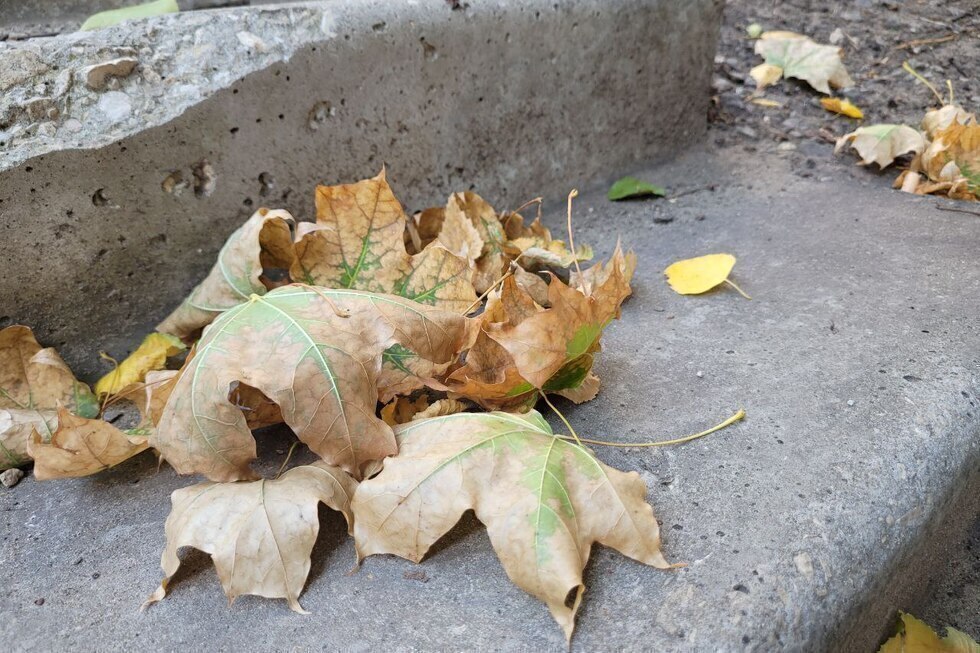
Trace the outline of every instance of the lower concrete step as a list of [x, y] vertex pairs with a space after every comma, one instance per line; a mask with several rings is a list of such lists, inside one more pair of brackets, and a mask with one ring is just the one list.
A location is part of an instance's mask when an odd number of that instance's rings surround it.
[[[561, 405], [580, 433], [595, 437], [638, 441], [695, 432], [744, 406], [749, 417], [738, 425], [686, 445], [659, 450], [597, 450], [605, 463], [641, 472], [664, 528], [666, 556], [689, 565], [669, 573], [645, 567], [598, 546], [586, 572], [587, 593], [572, 646], [575, 650], [870, 651], [891, 626], [895, 608], [914, 607], [927, 578], [944, 569], [943, 547], [973, 522], [980, 493], [980, 325], [976, 298], [980, 280], [975, 254], [980, 224], [973, 216], [937, 211], [938, 198], [913, 197], [891, 190], [884, 181], [860, 182], [843, 166], [819, 178], [797, 176], [784, 155], [733, 149], [696, 152], [640, 174], [677, 191], [696, 191], [671, 201], [611, 204], [598, 186], [577, 204], [578, 241], [596, 243], [604, 254], [619, 236], [640, 255], [634, 294], [609, 330], [597, 367], [604, 384], [598, 400], [581, 406]], [[0, 496], [5, 533], [1, 555], [3, 631], [16, 648], [152, 648], [222, 646], [231, 649], [345, 649], [564, 650], [565, 641], [544, 606], [509, 583], [479, 523], [467, 518], [420, 567], [396, 558], [372, 557], [353, 575], [354, 548], [336, 514], [326, 514], [303, 604], [314, 616], [298, 618], [283, 603], [244, 596], [228, 609], [207, 556], [192, 553], [168, 598], [143, 614], [135, 609], [156, 584], [169, 492], [189, 483], [146, 455], [95, 478], [38, 485], [32, 478]], [[734, 277], [752, 301], [724, 289], [697, 298], [675, 295], [660, 273], [672, 260], [721, 250], [738, 255]], [[258, 440], [267, 471], [273, 474], [290, 439], [280, 432]], [[562, 229], [561, 192], [552, 189], [549, 227]]]

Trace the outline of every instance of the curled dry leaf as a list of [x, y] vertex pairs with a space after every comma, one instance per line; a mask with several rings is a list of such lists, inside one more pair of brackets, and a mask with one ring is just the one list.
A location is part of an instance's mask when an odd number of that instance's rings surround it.
[[375, 415], [382, 352], [396, 342], [434, 363], [447, 363], [473, 342], [475, 321], [398, 297], [361, 291], [291, 285], [274, 290], [263, 296], [253, 295], [249, 301], [222, 314], [203, 334], [175, 384], [151, 442], [180, 474], [200, 473], [217, 482], [253, 478], [248, 463], [255, 458], [255, 443], [242, 410], [228, 399], [229, 388], [235, 381], [249, 385], [280, 407], [284, 421], [318, 456], [358, 477], [366, 464], [396, 452], [391, 428]]
[[380, 416], [388, 425], [393, 427], [399, 424], [406, 423], [413, 420], [414, 416], [429, 407], [429, 400], [428, 396], [423, 394], [415, 398], [405, 397], [401, 396], [394, 399], [380, 410]]
[[305, 613], [298, 600], [310, 570], [310, 555], [319, 530], [318, 506], [321, 502], [343, 514], [349, 526], [352, 522], [350, 504], [357, 484], [340, 469], [321, 463], [292, 468], [278, 479], [233, 483], [202, 483], [176, 490], [171, 497], [172, 509], [165, 526], [167, 543], [161, 561], [164, 577], [159, 587], [144, 604], [143, 608], [165, 597], [168, 583], [180, 566], [178, 548], [190, 546], [210, 554], [225, 593], [230, 601], [244, 594], [286, 599], [292, 611]]
[[88, 419], [76, 416], [61, 407], [57, 414], [57, 428], [50, 437], [46, 437], [47, 426], [43, 433], [34, 428], [27, 447], [29, 455], [34, 459], [34, 475], [39, 480], [80, 477], [95, 474], [127, 460], [148, 448], [146, 435], [128, 435], [103, 419]]
[[905, 125], [879, 124], [860, 128], [839, 138], [835, 146], [835, 152], [839, 152], [845, 145], [850, 144], [862, 158], [860, 165], [866, 165], [876, 162], [881, 168], [888, 167], [897, 157], [910, 152], [918, 153], [922, 152], [926, 144], [925, 140], [921, 133]]
[[153, 333], [146, 336], [137, 349], [118, 365], [116, 369], [103, 376], [93, 387], [97, 395], [113, 395], [129, 385], [142, 382], [148, 372], [162, 370], [168, 357], [176, 355], [186, 349], [182, 341], [175, 336], [163, 333]]
[[485, 525], [493, 546], [511, 581], [546, 604], [568, 639], [585, 589], [581, 573], [596, 541], [646, 564], [665, 569], [671, 566], [661, 554], [659, 528], [651, 507], [645, 501], [646, 487], [636, 472], [624, 473], [602, 464], [587, 449], [556, 437], [539, 413], [533, 412], [520, 416], [503, 413], [462, 413], [398, 426], [399, 455], [386, 460], [382, 472], [358, 486], [353, 502], [355, 542], [359, 558], [381, 553], [395, 554], [418, 563], [438, 539], [447, 533], [470, 508]]
[[935, 131], [931, 142], [913, 164], [912, 169], [923, 172], [934, 182], [953, 182], [965, 178], [973, 183], [980, 189], [980, 125], [972, 124], [962, 124], [954, 120], [946, 127]]
[[944, 130], [954, 123], [965, 125], [977, 125], [976, 116], [957, 105], [947, 104], [940, 108], [928, 111], [924, 116], [922, 121], [921, 126], [928, 139], [933, 139], [938, 131]]
[[55, 410], [9, 409], [0, 409], [0, 471], [15, 467], [21, 467], [31, 462], [28, 446], [31, 436], [35, 429], [49, 437], [56, 427], [57, 423], [57, 414]]
[[816, 90], [829, 96], [832, 87], [839, 88], [850, 86], [854, 83], [848, 74], [841, 60], [841, 51], [838, 47], [819, 44], [804, 36], [789, 32], [765, 32], [755, 44], [755, 52], [765, 59], [765, 68], [757, 67], [751, 72], [760, 89], [778, 79], [776, 68], [783, 77], [803, 80]]
[[[465, 364], [451, 373], [444, 384], [453, 396], [467, 398], [489, 409], [524, 410], [534, 405], [540, 392], [555, 393], [577, 390], [589, 376], [602, 329], [619, 314], [620, 305], [630, 293], [629, 280], [635, 267], [635, 256], [624, 253], [617, 247], [613, 257], [606, 263], [593, 266], [584, 272], [581, 279], [573, 273], [576, 287], [569, 286], [553, 276], [547, 287], [548, 308], [542, 308], [511, 276], [505, 280], [498, 297], [491, 297], [483, 316], [481, 332], [472, 348], [467, 352]], [[582, 400], [598, 388], [598, 379], [593, 379], [590, 391], [571, 394]]]
[[268, 290], [262, 279], [263, 269], [290, 269], [294, 258], [290, 228], [295, 222], [287, 211], [260, 208], [238, 229], [230, 236], [218, 254], [218, 259], [208, 275], [174, 311], [157, 326], [157, 331], [174, 335], [185, 340], [192, 338], [201, 328], [209, 324], [221, 313], [248, 300], [252, 294], [263, 294]]
[[863, 119], [864, 115], [860, 108], [856, 106], [848, 100], [834, 97], [822, 98], [820, 101], [821, 106], [826, 110], [830, 112], [835, 113], [856, 119]]
[[946, 637], [940, 638], [937, 633], [924, 622], [907, 613], [900, 612], [900, 619], [896, 634], [884, 643], [877, 653], [980, 653], [980, 645], [966, 634], [952, 627], [946, 627]]

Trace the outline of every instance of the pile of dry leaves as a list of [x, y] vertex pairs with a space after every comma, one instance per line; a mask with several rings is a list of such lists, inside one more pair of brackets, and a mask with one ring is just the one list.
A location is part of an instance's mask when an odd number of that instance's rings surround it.
[[[499, 213], [473, 192], [452, 194], [446, 205], [407, 217], [382, 174], [351, 185], [316, 188], [317, 222], [296, 224], [285, 211], [260, 209], [228, 239], [209, 275], [133, 354], [96, 385], [96, 394], [77, 380], [53, 350], [41, 348], [25, 326], [0, 331], [0, 450], [5, 468], [32, 461], [39, 480], [94, 474], [152, 447], [181, 474], [201, 474], [209, 480], [174, 492], [166, 527], [165, 578], [148, 603], [161, 599], [179, 564], [178, 547], [193, 546], [210, 553], [229, 599], [245, 593], [285, 598], [297, 612], [318, 528], [317, 505], [320, 501], [345, 515], [360, 558], [386, 552], [416, 561], [471, 508], [486, 526], [495, 549], [513, 582], [546, 603], [569, 638], [584, 589], [582, 571], [595, 541], [652, 566], [670, 568], [660, 551], [659, 530], [639, 475], [606, 467], [573, 435], [556, 435], [533, 406], [551, 393], [582, 403], [596, 397], [600, 383], [592, 368], [604, 327], [617, 317], [629, 290], [636, 257], [616, 249], [610, 260], [582, 269], [592, 250], [554, 239], [537, 219], [529, 223], [518, 211]], [[257, 455], [253, 429], [284, 422], [322, 461], [259, 480], [250, 465]], [[100, 417], [100, 411], [123, 399], [136, 404], [144, 421], [124, 431]], [[723, 282], [735, 258], [711, 263], [721, 269], [711, 286]], [[183, 353], [179, 370], [164, 369]]]

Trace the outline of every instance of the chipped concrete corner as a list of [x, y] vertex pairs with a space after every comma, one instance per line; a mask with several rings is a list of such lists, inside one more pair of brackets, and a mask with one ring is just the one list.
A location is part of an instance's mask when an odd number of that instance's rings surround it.
[[636, 162], [664, 158], [703, 136], [711, 65], [721, 13], [721, 0], [592, 0], [471, 3], [460, 11], [441, 0], [409, 3], [362, 0], [247, 7], [176, 14], [102, 30], [0, 44], [0, 199], [5, 255], [0, 262], [0, 325], [16, 322], [34, 325], [43, 343], [57, 346], [82, 374], [95, 374], [92, 352], [103, 348], [119, 356], [204, 275], [223, 239], [260, 205], [286, 208], [300, 219], [312, 217], [313, 188], [317, 182], [342, 182], [373, 175], [385, 162], [398, 193], [413, 209], [443, 201], [447, 192], [472, 188], [503, 209], [540, 194], [562, 195], [569, 188], [607, 178]]

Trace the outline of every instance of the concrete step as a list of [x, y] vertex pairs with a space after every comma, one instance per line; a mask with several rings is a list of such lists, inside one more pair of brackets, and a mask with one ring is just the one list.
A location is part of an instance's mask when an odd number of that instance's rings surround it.
[[[0, 49], [0, 64], [27, 51], [58, 57], [59, 67], [95, 64], [113, 48], [148, 42], [150, 68], [175, 70], [182, 52], [211, 58], [220, 71], [198, 70], [167, 86], [140, 75], [119, 88], [147, 111], [101, 131], [85, 122], [84, 142], [59, 141], [64, 122], [49, 139], [31, 122], [4, 151], [0, 181], [4, 230], [2, 316], [38, 326], [44, 343], [62, 346], [73, 365], [92, 374], [95, 349], [121, 354], [208, 269], [219, 242], [261, 202], [309, 216], [314, 183], [348, 181], [374, 173], [384, 156], [397, 192], [414, 208], [442, 202], [446, 192], [470, 185], [498, 206], [514, 206], [537, 194], [547, 197], [549, 226], [562, 232], [564, 194], [573, 185], [588, 190], [576, 205], [578, 239], [607, 254], [618, 236], [640, 256], [634, 295], [609, 331], [596, 367], [605, 384], [596, 402], [563, 409], [584, 436], [638, 441], [696, 432], [744, 406], [749, 418], [734, 427], [681, 447], [596, 452], [606, 463], [641, 472], [663, 527], [665, 554], [689, 567], [662, 573], [597, 546], [585, 575], [588, 589], [573, 643], [575, 650], [874, 650], [897, 608], [919, 608], [928, 579], [945, 570], [947, 547], [975, 522], [980, 494], [980, 273], [975, 256], [980, 220], [935, 209], [946, 201], [893, 192], [886, 178], [822, 163], [815, 175], [795, 153], [766, 148], [690, 148], [701, 132], [715, 4], [671, 5], [622, 0], [598, 10], [586, 2], [477, 5], [461, 12], [381, 2], [222, 11], [207, 25], [196, 14], [101, 33], [104, 44], [70, 35]], [[229, 609], [206, 555], [191, 553], [168, 598], [143, 614], [135, 610], [156, 584], [170, 491], [191, 483], [145, 455], [96, 477], [40, 485], [31, 477], [0, 496], [4, 538], [0, 554], [0, 635], [13, 650], [215, 647], [255, 650], [358, 649], [563, 650], [566, 644], [545, 607], [509, 583], [476, 520], [466, 518], [420, 568], [395, 558], [375, 557], [348, 576], [355, 554], [340, 519], [326, 511], [303, 604], [314, 616], [299, 618], [281, 602], [243, 596]], [[660, 273], [673, 260], [723, 250], [739, 256], [734, 277], [754, 300], [723, 290], [694, 298], [672, 294]], [[609, 179], [630, 171], [685, 194], [677, 199], [612, 204], [603, 197]], [[219, 174], [213, 193], [165, 193], [161, 180], [206, 158]], [[258, 440], [265, 472], [274, 473], [292, 437], [277, 430]], [[105, 92], [76, 89], [64, 118], [94, 115]], [[335, 110], [310, 130], [311, 104], [322, 100]], [[274, 49], [252, 55], [238, 32], [253, 34]], [[636, 161], [667, 156], [670, 163], [636, 170]], [[830, 162], [830, 146], [818, 146], [805, 156]]]

